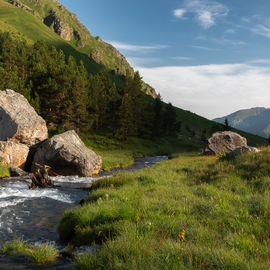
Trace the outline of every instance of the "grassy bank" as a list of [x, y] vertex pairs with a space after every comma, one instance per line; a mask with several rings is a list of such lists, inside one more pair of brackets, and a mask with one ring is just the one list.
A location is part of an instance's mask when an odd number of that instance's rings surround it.
[[99, 133], [101, 134], [90, 133], [92, 134], [80, 134], [80, 135], [87, 147], [91, 148], [102, 157], [103, 163], [103, 169], [108, 170], [114, 168], [124, 168], [134, 164], [134, 157], [150, 156], [165, 155], [172, 156], [176, 153], [179, 153], [189, 151], [200, 151], [203, 145], [203, 143], [199, 140], [188, 141], [177, 138], [172, 138], [168, 137], [160, 138], [156, 140], [148, 140], [135, 137], [128, 138], [128, 141], [120, 141], [105, 133], [105, 134]]
[[3, 246], [0, 253], [12, 255], [13, 254], [20, 254], [25, 256], [28, 258], [29, 262], [33, 263], [37, 265], [42, 265], [55, 262], [58, 256], [58, 252], [54, 246], [47, 243], [41, 244], [43, 245], [37, 246], [31, 245], [19, 239], [17, 239], [12, 241], [6, 242]]
[[153, 168], [137, 172], [120, 174], [112, 178], [99, 180], [95, 185], [94, 190], [85, 205], [74, 210], [70, 210], [65, 213], [59, 227], [60, 237], [78, 245], [96, 243], [102, 243], [102, 247], [93, 255], [86, 254], [76, 258], [76, 269], [209, 269], [270, 269], [270, 169], [270, 150], [266, 149], [258, 154], [246, 154], [234, 160], [221, 160], [214, 157], [202, 157], [190, 154], [184, 154], [172, 160], [165, 161]]

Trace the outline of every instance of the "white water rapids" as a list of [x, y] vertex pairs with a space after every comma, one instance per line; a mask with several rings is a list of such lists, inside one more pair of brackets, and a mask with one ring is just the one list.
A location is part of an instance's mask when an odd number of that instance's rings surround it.
[[158, 157], [147, 157], [136, 160], [134, 165], [124, 170], [117, 170], [103, 173], [101, 177], [90, 177], [86, 178], [74, 177], [54, 177], [52, 182], [60, 188], [51, 188], [30, 190], [29, 187], [31, 180], [21, 181], [8, 181], [2, 180], [0, 183], [0, 247], [5, 241], [17, 238], [22, 238], [30, 242], [51, 241], [58, 241], [58, 236], [57, 227], [64, 211], [71, 208], [78, 206], [81, 199], [85, 198], [89, 195], [89, 191], [81, 188], [90, 187], [92, 182], [103, 177], [110, 177], [115, 173], [119, 171], [126, 171], [139, 170], [146, 167], [150, 167], [167, 158], [163, 156]]

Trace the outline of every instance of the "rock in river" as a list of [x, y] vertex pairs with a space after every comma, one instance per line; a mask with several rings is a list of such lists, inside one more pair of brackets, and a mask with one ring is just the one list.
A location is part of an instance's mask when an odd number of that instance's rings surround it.
[[0, 141], [5, 141], [10, 140], [19, 143], [27, 144], [29, 147], [48, 138], [48, 133], [46, 123], [44, 119], [37, 114], [32, 106], [28, 102], [25, 97], [18, 93], [12, 90], [5, 90], [0, 92]]
[[216, 155], [222, 153], [226, 154], [231, 152], [240, 147], [248, 146], [247, 145], [247, 139], [234, 132], [229, 131], [225, 131], [223, 132], [217, 132], [215, 133], [208, 139], [206, 149], [205, 147], [204, 153], [210, 155]]
[[38, 170], [35, 164], [45, 165], [49, 165], [53, 171], [61, 175], [67, 175], [90, 176], [98, 173], [102, 165], [102, 161], [101, 157], [85, 146], [84, 144], [74, 130], [72, 130], [61, 134], [53, 136], [52, 138], [47, 140], [42, 143], [35, 153], [34, 158], [32, 165], [32, 171]]

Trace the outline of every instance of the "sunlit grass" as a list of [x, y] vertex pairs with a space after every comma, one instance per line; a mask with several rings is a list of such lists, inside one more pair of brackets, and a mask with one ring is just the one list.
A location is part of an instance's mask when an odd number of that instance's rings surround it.
[[85, 205], [75, 210], [69, 210], [64, 214], [59, 229], [61, 238], [68, 240], [77, 245], [96, 243], [101, 243], [103, 247], [93, 255], [86, 254], [76, 258], [76, 269], [210, 269], [270, 269], [270, 172], [267, 168], [270, 161], [270, 153], [268, 149], [259, 154], [249, 154], [243, 155], [234, 160], [220, 160], [214, 157], [203, 157], [188, 155], [181, 155], [177, 158], [163, 162], [152, 168], [136, 172], [120, 174], [105, 181], [101, 179], [95, 183], [95, 188]]
[[11, 176], [10, 175], [9, 168], [6, 166], [0, 163], [0, 178], [7, 177]]
[[48, 243], [45, 243], [43, 244], [32, 249], [32, 250], [29, 255], [30, 259], [31, 262], [37, 264], [41, 265], [54, 262], [56, 259], [58, 255], [58, 253], [56, 249], [53, 245], [49, 245]]

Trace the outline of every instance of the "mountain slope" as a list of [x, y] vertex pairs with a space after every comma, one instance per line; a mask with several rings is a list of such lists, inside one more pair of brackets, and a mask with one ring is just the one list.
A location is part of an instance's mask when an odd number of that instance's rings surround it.
[[250, 133], [259, 135], [264, 137], [268, 137], [270, 133], [270, 109], [265, 108], [261, 107], [257, 107], [249, 109], [241, 110], [226, 116], [219, 118], [213, 120], [220, 123], [224, 123], [225, 119], [227, 118], [230, 126]]
[[[34, 42], [41, 39], [54, 46], [59, 49], [61, 49], [68, 55], [73, 55], [78, 63], [82, 60], [90, 73], [95, 73], [104, 68], [110, 71], [116, 78], [126, 74], [127, 71], [133, 75], [134, 71], [127, 61], [124, 56], [111, 45], [101, 40], [101, 37], [93, 37], [83, 24], [80, 23], [76, 15], [70, 12], [56, 0], [0, 0], [0, 30], [15, 32], [19, 32], [29, 40]], [[156, 98], [156, 92], [152, 87], [144, 82], [143, 87], [144, 92]], [[9, 25], [8, 29], [5, 25]]]

